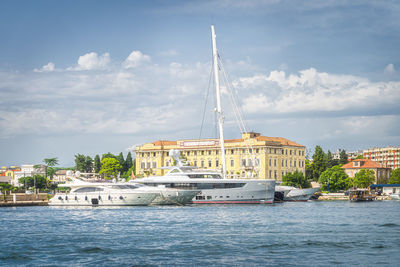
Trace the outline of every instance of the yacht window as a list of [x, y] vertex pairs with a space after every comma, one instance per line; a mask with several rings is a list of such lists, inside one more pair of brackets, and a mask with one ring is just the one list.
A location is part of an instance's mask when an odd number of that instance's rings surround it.
[[84, 188], [79, 188], [74, 191], [78, 193], [94, 192], [103, 191], [103, 189], [102, 188], [94, 187], [82, 187]]
[[212, 199], [212, 196], [207, 196], [207, 199]]

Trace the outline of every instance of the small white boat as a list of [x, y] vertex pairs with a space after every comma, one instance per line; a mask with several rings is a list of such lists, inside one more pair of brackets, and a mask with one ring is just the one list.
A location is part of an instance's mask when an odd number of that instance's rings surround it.
[[275, 192], [276, 198], [277, 198], [281, 201], [307, 201], [312, 197], [314, 193], [318, 192], [320, 189], [319, 187], [302, 189], [290, 186], [275, 185]]
[[391, 201], [392, 200], [400, 200], [400, 194], [398, 193], [393, 193], [395, 194], [390, 194]]
[[59, 184], [59, 187], [67, 187], [71, 188], [71, 191], [67, 193], [57, 193], [54, 197], [49, 200], [49, 205], [54, 206], [91, 206], [95, 205], [102, 206], [124, 206], [147, 205], [151, 204], [161, 194], [153, 190], [143, 189], [142, 185], [129, 184], [125, 182], [120, 183], [114, 182], [85, 182], [74, 178], [72, 182], [63, 184]]

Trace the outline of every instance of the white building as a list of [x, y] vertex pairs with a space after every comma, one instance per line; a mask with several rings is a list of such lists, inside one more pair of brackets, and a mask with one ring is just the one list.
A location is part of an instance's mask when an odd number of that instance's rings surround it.
[[[19, 184], [18, 180], [23, 177], [31, 177], [36, 174], [45, 175], [46, 166], [44, 165], [21, 165], [21, 170], [19, 171], [15, 171], [14, 174], [14, 179], [12, 183], [15, 186], [21, 186], [21, 184]], [[34, 167], [36, 166], [37, 168]]]

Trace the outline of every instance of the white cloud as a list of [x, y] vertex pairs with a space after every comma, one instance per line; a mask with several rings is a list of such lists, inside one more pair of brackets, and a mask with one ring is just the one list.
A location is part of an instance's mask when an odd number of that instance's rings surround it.
[[400, 100], [400, 82], [372, 82], [367, 79], [360, 77], [348, 75], [339, 75], [320, 72], [313, 68], [299, 71], [299, 75], [291, 74], [288, 77], [284, 71], [273, 71], [268, 75], [255, 75], [251, 77], [240, 78], [233, 83], [242, 91], [247, 91], [247, 96], [244, 95], [243, 106], [245, 111], [251, 113], [285, 113], [302, 112], [325, 111], [338, 111], [381, 108], [385, 108], [396, 105]]
[[384, 72], [384, 73], [388, 74], [392, 74], [395, 73], [395, 68], [393, 64], [389, 64], [385, 67]]
[[49, 64], [43, 66], [42, 68], [38, 69], [34, 69], [34, 72], [51, 72], [55, 70], [55, 64], [51, 62], [47, 63]]
[[109, 53], [105, 53], [99, 56], [96, 52], [91, 52], [79, 57], [77, 64], [77, 66], [68, 68], [68, 70], [91, 70], [106, 69], [110, 62], [110, 55]]
[[123, 63], [123, 66], [126, 68], [135, 68], [145, 63], [147, 63], [151, 61], [151, 60], [150, 56], [144, 54], [140, 51], [132, 51], [130, 55], [127, 57]]

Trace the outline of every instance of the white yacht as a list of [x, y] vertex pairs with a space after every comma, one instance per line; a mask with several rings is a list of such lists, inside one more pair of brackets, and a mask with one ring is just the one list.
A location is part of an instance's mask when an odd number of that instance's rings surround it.
[[400, 194], [398, 193], [392, 193], [394, 194], [390, 194], [391, 201], [392, 200], [400, 200]]
[[275, 196], [276, 200], [281, 201], [307, 201], [312, 197], [314, 193], [318, 192], [320, 189], [319, 187], [302, 189], [290, 186], [275, 185]]
[[201, 171], [192, 166], [184, 166], [179, 157], [179, 151], [170, 150], [169, 154], [177, 161], [177, 166], [170, 167], [170, 171], [165, 176], [151, 176], [144, 178], [135, 179], [134, 182], [144, 184], [148, 186], [157, 187], [162, 186], [166, 188], [193, 190], [197, 190], [200, 192], [192, 199], [192, 203], [199, 204], [246, 204], [273, 203], [274, 199], [275, 185], [275, 180], [255, 179], [224, 179], [219, 172], [211, 171]]
[[153, 190], [148, 190], [141, 185], [129, 184], [125, 182], [85, 182], [74, 178], [72, 182], [63, 184], [59, 184], [59, 187], [67, 187], [71, 188], [71, 191], [67, 193], [57, 193], [53, 198], [49, 200], [49, 205], [56, 206], [90, 206], [94, 205], [103, 206], [124, 206], [147, 205], [151, 204], [161, 194]]

